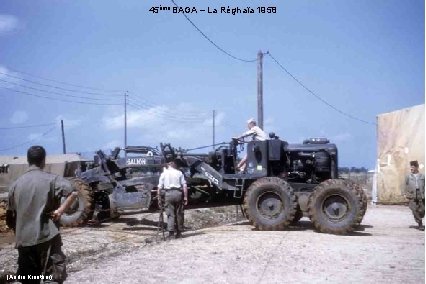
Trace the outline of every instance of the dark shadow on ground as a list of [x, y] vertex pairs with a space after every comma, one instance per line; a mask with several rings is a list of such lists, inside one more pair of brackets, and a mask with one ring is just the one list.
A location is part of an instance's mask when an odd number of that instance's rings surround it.
[[[314, 230], [313, 224], [309, 221], [306, 221], [302, 220], [294, 224], [289, 226], [284, 229], [283, 231], [301, 231], [310, 230]], [[258, 229], [254, 228], [250, 229], [253, 231], [259, 231]], [[248, 224], [250, 224], [249, 222]]]
[[374, 226], [370, 225], [361, 225], [363, 224], [359, 225], [359, 228], [365, 229], [370, 228], [374, 228]]
[[104, 223], [95, 223], [91, 224], [87, 224], [86, 227], [93, 228], [103, 228], [108, 227], [111, 225]]
[[182, 234], [182, 238], [187, 238], [195, 236], [204, 235], [205, 233], [206, 232], [194, 231], [192, 232], [185, 232]]
[[178, 241], [181, 239], [188, 238], [205, 234], [205, 232], [193, 231], [191, 232], [184, 232], [182, 233], [182, 237], [177, 239], [167, 239], [167, 232], [165, 232], [165, 239], [164, 241], [163, 236], [161, 232], [157, 235], [145, 239], [145, 242], [149, 244], [150, 243], [157, 243], [165, 241], [166, 242], [171, 241]]
[[371, 233], [367, 233], [356, 231], [349, 233], [344, 236], [372, 236], [372, 234]]
[[[283, 231], [305, 231], [307, 230], [312, 231], [316, 231], [314, 227], [312, 222], [307, 220], [302, 220], [293, 225], [291, 225], [284, 229]], [[349, 236], [372, 236], [372, 234], [363, 232], [366, 228], [373, 228], [373, 226], [369, 225], [361, 225], [355, 229], [354, 232], [352, 232], [348, 234], [345, 235]], [[253, 231], [259, 231], [258, 229], [254, 228], [250, 229]], [[241, 224], [234, 224], [237, 225], [243, 225]], [[249, 223], [244, 223], [247, 224], [251, 224]]]
[[157, 231], [158, 229], [159, 228], [151, 227], [139, 227], [133, 226], [131, 227], [126, 227], [121, 229], [124, 231]]
[[423, 225], [420, 229], [417, 225], [410, 225], [409, 228], [414, 229], [421, 231], [424, 231], [425, 229], [425, 228]]
[[235, 222], [239, 222], [238, 223], [232, 224], [237, 226], [244, 225], [251, 225], [250, 221], [247, 220], [245, 221], [240, 220]]
[[138, 218], [134, 217], [119, 217], [121, 218], [117, 218], [109, 220], [109, 222], [114, 223], [125, 223], [129, 226], [137, 225], [140, 224], [140, 220]]
[[[156, 221], [152, 220], [149, 220], [144, 218], [142, 219], [136, 224], [141, 225], [149, 226], [158, 227], [159, 223], [159, 221], [155, 220]], [[162, 223], [164, 227], [166, 224], [167, 223], [163, 221]]]
[[303, 220], [301, 220], [296, 223], [297, 224], [292, 224], [287, 228], [284, 230], [289, 231], [301, 231], [310, 230], [314, 230], [314, 228], [312, 222]]

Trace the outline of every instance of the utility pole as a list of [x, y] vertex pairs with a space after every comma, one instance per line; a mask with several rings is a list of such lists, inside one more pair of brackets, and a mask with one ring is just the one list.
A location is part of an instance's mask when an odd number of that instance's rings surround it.
[[259, 127], [263, 129], [263, 53], [260, 49], [257, 55], [257, 122], [259, 126]]
[[65, 138], [64, 127], [63, 120], [61, 120], [61, 124], [62, 140], [63, 150], [63, 154], [66, 154], [66, 145]]
[[127, 164], [127, 101], [128, 91], [125, 91], [124, 96], [124, 142], [125, 156], [125, 160]]
[[215, 110], [213, 110], [213, 151], [215, 148]]
[[257, 55], [257, 104], [258, 122], [258, 126], [263, 129], [263, 53], [260, 49]]

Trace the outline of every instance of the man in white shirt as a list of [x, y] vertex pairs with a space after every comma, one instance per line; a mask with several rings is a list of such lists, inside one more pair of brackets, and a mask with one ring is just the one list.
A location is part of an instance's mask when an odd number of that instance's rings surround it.
[[177, 169], [177, 164], [173, 161], [168, 163], [168, 168], [164, 170], [159, 179], [158, 192], [158, 196], [162, 195], [161, 194], [161, 189], [165, 190], [165, 209], [167, 217], [167, 229], [169, 233], [168, 239], [175, 237], [179, 239], [182, 235], [184, 218], [184, 210], [183, 206], [187, 205], [188, 201], [187, 186], [183, 173]]
[[[249, 130], [245, 132], [240, 136], [235, 138], [240, 139], [247, 137], [252, 137], [252, 141], [264, 141], [268, 140], [268, 135], [259, 127], [257, 125], [256, 121], [252, 118], [247, 121], [247, 125]], [[237, 167], [240, 171], [244, 171], [244, 170], [246, 166], [247, 155], [238, 163]]]
[[238, 136], [239, 139], [251, 136], [252, 137], [252, 141], [264, 141], [268, 140], [268, 135], [259, 127], [257, 125], [256, 121], [252, 118], [247, 121], [247, 125], [249, 130], [245, 132], [239, 137]]

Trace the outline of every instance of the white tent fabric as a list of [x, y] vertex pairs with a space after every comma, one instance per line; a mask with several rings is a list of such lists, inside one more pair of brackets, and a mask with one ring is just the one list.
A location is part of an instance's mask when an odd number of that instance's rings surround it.
[[417, 106], [379, 115], [377, 117], [377, 189], [377, 194], [378, 202], [389, 203], [396, 203], [406, 201], [402, 195], [402, 192], [405, 186], [405, 177], [410, 171], [409, 161], [416, 160], [420, 163], [420, 171], [424, 174], [425, 156], [425, 104]]
[[[4, 165], [8, 165], [8, 169], [7, 173], [0, 173], [0, 193], [5, 192], [8, 190], [9, 185], [13, 182], [20, 176], [28, 169], [28, 165], [26, 156], [0, 156], [0, 166]], [[73, 175], [73, 173], [78, 166], [80, 161], [82, 161], [81, 157], [76, 154], [63, 154], [61, 155], [50, 155], [46, 156], [46, 165], [44, 170], [51, 173], [62, 176], [68, 176]]]

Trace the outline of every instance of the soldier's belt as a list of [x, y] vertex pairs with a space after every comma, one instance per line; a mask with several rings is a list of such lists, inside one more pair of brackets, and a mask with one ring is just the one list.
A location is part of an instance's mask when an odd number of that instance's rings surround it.
[[176, 190], [181, 191], [183, 190], [179, 187], [172, 187], [168, 189], [167, 188], [164, 190], [169, 191]]

